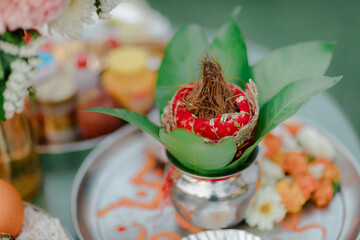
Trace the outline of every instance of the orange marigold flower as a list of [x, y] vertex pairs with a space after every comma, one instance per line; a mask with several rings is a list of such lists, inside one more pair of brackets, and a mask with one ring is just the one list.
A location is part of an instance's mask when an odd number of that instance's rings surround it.
[[289, 152], [284, 154], [283, 170], [287, 173], [288, 173], [292, 176], [294, 176], [305, 175], [308, 171], [308, 167], [307, 158], [305, 154], [297, 152]]
[[293, 180], [295, 184], [297, 184], [300, 188], [302, 192], [302, 193], [306, 199], [309, 199], [312, 193], [314, 192], [318, 185], [318, 180], [311, 175], [312, 174], [306, 173], [308, 174], [296, 176]]
[[324, 207], [332, 200], [334, 192], [332, 182], [329, 178], [326, 178], [319, 180], [319, 183], [317, 188], [316, 188], [314, 193], [311, 198], [315, 205], [319, 207]]
[[327, 178], [335, 182], [339, 182], [340, 176], [339, 170], [338, 168], [333, 162], [326, 158], [316, 158], [310, 163], [313, 164], [318, 164], [320, 163], [324, 165], [324, 170], [322, 179], [323, 178]]
[[282, 202], [285, 206], [286, 210], [290, 213], [294, 213], [294, 214], [299, 212], [306, 201], [307, 200], [304, 196], [299, 186], [295, 183], [289, 183], [285, 180], [281, 180], [277, 183], [276, 188], [277, 192], [278, 192], [282, 199]]
[[298, 123], [285, 123], [285, 128], [292, 134], [290, 135], [296, 136], [298, 132], [302, 127], [302, 125]]
[[266, 147], [267, 151], [265, 155], [267, 158], [271, 159], [277, 154], [281, 151], [281, 149], [282, 143], [280, 138], [270, 133], [264, 139], [264, 141], [263, 141]]

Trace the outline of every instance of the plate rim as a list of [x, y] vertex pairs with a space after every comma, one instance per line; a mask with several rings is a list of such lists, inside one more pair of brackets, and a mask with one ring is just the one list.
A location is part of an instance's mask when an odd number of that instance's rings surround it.
[[[72, 221], [75, 231], [80, 240], [85, 240], [85, 239], [80, 230], [77, 215], [77, 207], [78, 191], [83, 179], [89, 168], [96, 159], [116, 140], [124, 136], [137, 132], [142, 132], [138, 128], [130, 124], [122, 129], [114, 134], [105, 137], [103, 141], [95, 147], [85, 159], [81, 165], [74, 179], [71, 194], [71, 213]], [[360, 177], [360, 164], [357, 159], [351, 151], [339, 140], [330, 132], [312, 121], [297, 116], [289, 119], [291, 120], [306, 124], [318, 131], [327, 138], [331, 141], [331, 143], [336, 145], [338, 149], [342, 152], [358, 174]], [[357, 236], [360, 237], [360, 231]], [[338, 236], [341, 237], [342, 233]]]

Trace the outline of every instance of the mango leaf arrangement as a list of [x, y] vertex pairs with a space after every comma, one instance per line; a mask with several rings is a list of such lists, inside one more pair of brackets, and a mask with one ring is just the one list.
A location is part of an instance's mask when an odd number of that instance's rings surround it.
[[238, 9], [236, 9], [228, 22], [217, 31], [211, 44], [201, 28], [196, 25], [189, 25], [182, 28], [177, 32], [168, 45], [158, 73], [158, 79], [156, 87], [156, 104], [162, 116], [171, 99], [185, 86], [194, 82], [194, 78], [201, 72], [200, 59], [208, 58], [207, 53], [213, 53], [213, 58], [220, 63], [223, 75], [232, 85], [244, 88], [252, 84], [251, 78], [255, 81], [258, 91], [258, 103], [259, 114], [256, 127], [250, 142], [239, 157], [236, 140], [230, 136], [216, 143], [210, 142], [193, 132], [180, 128], [170, 129], [158, 126], [149, 120], [146, 116], [123, 109], [94, 108], [87, 111], [103, 113], [121, 118], [135, 125], [152, 136], [166, 147], [170, 161], [184, 170], [204, 177], [221, 177], [244, 169], [252, 163], [256, 154], [256, 147], [269, 132], [282, 122], [296, 113], [307, 100], [337, 83], [342, 77], [330, 77], [324, 76], [332, 57], [333, 44], [319, 41], [304, 42], [281, 48], [276, 50], [252, 66], [249, 66], [245, 41], [237, 23]]

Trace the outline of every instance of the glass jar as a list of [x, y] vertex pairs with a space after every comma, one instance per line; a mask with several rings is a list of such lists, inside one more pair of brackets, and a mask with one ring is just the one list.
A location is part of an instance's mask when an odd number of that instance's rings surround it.
[[4, 122], [0, 121], [0, 178], [8, 181], [15, 186], [24, 200], [29, 201], [34, 200], [40, 191], [42, 175], [41, 163], [39, 157], [35, 151], [34, 144], [29, 123], [24, 114], [15, 114], [13, 118], [9, 119]]

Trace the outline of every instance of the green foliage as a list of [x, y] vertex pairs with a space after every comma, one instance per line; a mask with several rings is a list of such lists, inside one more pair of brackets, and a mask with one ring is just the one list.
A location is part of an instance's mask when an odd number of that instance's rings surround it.
[[[17, 56], [13, 56], [5, 53], [0, 50], [0, 106], [3, 106], [4, 102], [3, 93], [5, 91], [6, 85], [6, 81], [11, 73], [11, 69], [10, 65], [12, 61], [16, 60], [19, 57]], [[0, 107], [0, 120], [5, 121], [5, 112], [3, 108], [4, 107]]]
[[321, 76], [325, 73], [331, 61], [334, 45], [330, 43], [317, 41], [313, 41], [311, 42], [305, 42], [283, 47], [274, 51], [257, 63], [252, 68], [253, 72], [253, 76], [256, 81], [259, 93], [259, 106], [261, 107], [285, 86], [291, 83], [308, 77]]
[[[247, 149], [239, 159], [232, 160], [236, 150], [234, 139], [230, 139], [218, 144], [205, 143], [201, 137], [192, 134], [183, 130], [175, 130], [168, 133], [148, 120], [143, 116], [134, 113], [129, 118], [129, 111], [123, 110], [111, 110], [104, 108], [97, 108], [95, 111], [104, 113], [123, 118], [149, 133], [164, 144], [175, 160], [186, 170], [203, 176], [212, 175], [216, 172], [225, 175], [231, 172], [242, 170], [251, 164], [255, 160], [254, 151], [259, 143], [269, 132], [283, 121], [295, 114], [308, 99], [331, 87], [339, 81], [342, 77], [329, 77], [323, 76], [330, 62], [332, 55], [333, 45], [329, 43], [316, 41], [297, 44], [278, 49], [251, 67], [248, 64], [245, 41], [236, 20], [238, 9], [229, 20], [217, 33], [210, 47], [222, 66], [225, 75], [227, 79], [241, 86], [252, 76], [259, 90], [260, 112], [256, 130], [254, 136], [253, 144]], [[156, 88], [156, 104], [161, 113], [180, 86], [196, 80], [193, 77], [200, 73], [199, 60], [209, 48], [207, 40], [201, 28], [193, 24], [180, 29], [170, 42], [166, 50], [158, 75], [158, 80]]]
[[177, 129], [167, 134], [162, 128], [160, 131], [160, 141], [164, 144], [166, 148], [176, 159], [180, 159], [181, 163], [186, 167], [190, 169], [194, 169], [196, 172], [207, 171], [217, 171], [223, 168], [227, 165], [232, 161], [236, 151], [236, 143], [234, 139], [230, 138], [220, 143], [216, 144], [204, 144], [203, 139], [200, 137], [190, 133], [188, 131], [184, 130]]
[[307, 162], [310, 163], [314, 160], [314, 157], [308, 156], [307, 157]]
[[4, 78], [4, 73], [5, 75], [4, 70], [1, 57], [0, 58], [0, 80], [3, 80]]
[[219, 29], [214, 38], [211, 44], [211, 48], [217, 58], [221, 64], [223, 69], [224, 76], [226, 76], [227, 80], [232, 82], [240, 86], [243, 86], [243, 83], [248, 81], [249, 78], [251, 78], [251, 71], [248, 62], [247, 51], [245, 41], [243, 37], [242, 33], [236, 22], [236, 18], [239, 14], [240, 8], [237, 8], [234, 12], [229, 21], [229, 22]]
[[340, 182], [332, 182], [334, 195], [338, 192], [340, 191], [340, 186], [341, 188]]
[[161, 113], [172, 97], [182, 84], [183, 85], [195, 81], [200, 71], [200, 58], [205, 55], [205, 52], [209, 50], [206, 36], [200, 27], [195, 25], [189, 25], [180, 29], [169, 43], [166, 49], [163, 60], [158, 72], [158, 78], [156, 86], [156, 103], [157, 107]]
[[23, 39], [24, 35], [24, 31], [22, 29], [18, 29], [14, 31], [7, 31], [4, 33], [0, 35], [0, 39], [7, 42], [14, 44], [19, 46], [24, 45], [26, 44], [24, 40]]
[[[12, 62], [19, 58], [19, 56], [10, 55], [0, 50], [0, 106], [3, 106], [4, 102], [3, 93], [6, 88], [6, 82], [8, 78], [12, 71], [11, 66]], [[8, 31], [8, 30], [4, 33], [0, 35], [0, 40], [4, 41], [20, 46], [26, 45], [24, 38], [25, 34], [23, 29], [18, 29], [14, 31]], [[31, 35], [33, 40], [39, 37], [40, 33], [35, 29], [31, 29], [26, 31]], [[0, 107], [0, 119], [5, 122], [5, 112], [3, 108], [4, 107]], [[30, 97], [35, 97], [35, 92], [33, 88], [29, 88], [29, 93]]]
[[155, 138], [155, 139], [160, 140], [159, 133], [160, 129], [161, 128], [152, 122], [145, 116], [141, 114], [124, 109], [115, 109], [103, 107], [97, 107], [95, 108], [89, 109], [83, 112], [95, 112], [102, 113], [120, 118], [133, 124], [142, 130], [148, 133]]
[[28, 88], [29, 97], [33, 100], [37, 99], [36, 98], [36, 89], [32, 86]]

